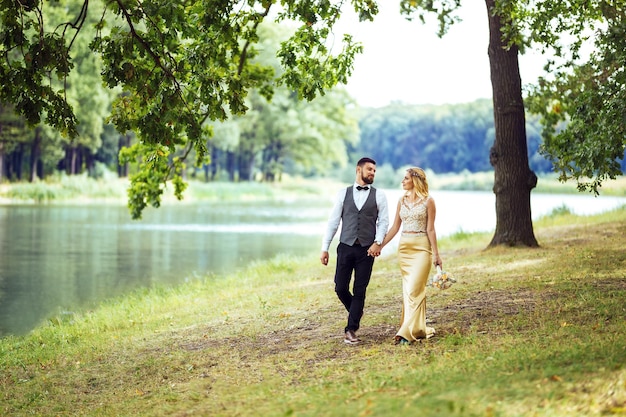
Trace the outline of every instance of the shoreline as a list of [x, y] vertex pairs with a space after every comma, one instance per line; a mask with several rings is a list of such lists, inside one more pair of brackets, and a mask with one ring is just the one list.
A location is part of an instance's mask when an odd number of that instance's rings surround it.
[[[35, 205], [40, 204], [127, 204], [127, 189], [129, 185], [128, 179], [113, 178], [104, 180], [90, 178], [82, 175], [71, 177], [63, 176], [55, 180], [47, 181], [8, 183], [0, 183], [0, 205], [29, 204]], [[301, 190], [339, 189], [346, 184], [335, 179], [312, 179], [294, 178], [286, 176], [283, 181], [275, 183], [239, 182], [205, 182], [194, 180], [187, 180], [188, 186], [183, 195], [183, 200], [178, 200], [173, 194], [172, 187], [165, 188], [162, 203], [208, 201], [235, 200], [239, 198], [265, 200], [274, 198], [281, 199], [319, 199], [319, 193]], [[489, 173], [433, 174], [431, 181], [431, 191], [477, 191], [492, 192], [493, 172]], [[532, 190], [531, 195], [542, 194], [593, 195], [587, 192], [578, 192], [575, 183], [562, 183], [553, 175], [539, 177], [538, 187]], [[606, 181], [599, 197], [626, 197], [626, 177], [621, 177], [615, 180]], [[377, 184], [378, 188], [392, 190], [396, 188]]]
[[[484, 249], [489, 236], [479, 235], [441, 242], [446, 269], [458, 280], [449, 290], [427, 289], [427, 313], [437, 330], [437, 337], [403, 348], [392, 345], [398, 318], [401, 283], [394, 255], [377, 261], [368, 293], [366, 312], [359, 335], [365, 342], [356, 346], [344, 346], [341, 329], [345, 318], [332, 288], [332, 268], [322, 266], [316, 257], [297, 258], [277, 257], [228, 276], [210, 277], [173, 288], [152, 288], [102, 303], [97, 309], [56, 317], [25, 336], [0, 338], [0, 410], [9, 415], [193, 415], [342, 416], [356, 414], [393, 415], [407, 407], [423, 410], [426, 417], [434, 417], [452, 409], [475, 415], [491, 414], [506, 417], [535, 413], [539, 401], [543, 413], [568, 417], [573, 409], [585, 415], [601, 415], [626, 405], [626, 322], [621, 320], [626, 293], [626, 210], [583, 218], [569, 214], [544, 219], [535, 228], [542, 247]], [[468, 371], [472, 376], [472, 385], [467, 384]]]

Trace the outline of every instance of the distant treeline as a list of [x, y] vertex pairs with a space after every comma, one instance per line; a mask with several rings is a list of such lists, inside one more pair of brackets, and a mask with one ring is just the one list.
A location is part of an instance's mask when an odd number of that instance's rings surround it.
[[[438, 173], [490, 171], [489, 152], [494, 140], [493, 108], [491, 100], [485, 99], [463, 104], [431, 105], [415, 105], [395, 104], [380, 108], [365, 108], [355, 109], [351, 119], [358, 121], [358, 140], [344, 140], [345, 147], [335, 138], [327, 146], [334, 148], [335, 160], [353, 161], [364, 154], [373, 157], [379, 165], [398, 169], [408, 165], [418, 165]], [[0, 110], [0, 179], [15, 181], [43, 178], [61, 169], [71, 175], [88, 171], [92, 175], [98, 175], [95, 163], [123, 176], [129, 171], [119, 168], [117, 150], [132, 143], [132, 135], [120, 135], [113, 132], [110, 126], [102, 127], [100, 139], [87, 146], [42, 140], [44, 129], [28, 129], [19, 118], [8, 114], [10, 107], [2, 106]], [[261, 169], [267, 150], [264, 146], [253, 147], [231, 146], [238, 139], [233, 136], [227, 149], [220, 149], [219, 142], [210, 143], [212, 161], [204, 167], [204, 175], [198, 169], [190, 169], [190, 174], [210, 180], [278, 180], [280, 176], [268, 178]], [[318, 158], [309, 142], [296, 138], [289, 144], [290, 152], [273, 161], [275, 172], [311, 176], [323, 176], [326, 171], [323, 164], [312, 164], [306, 169], [289, 155], [303, 154]], [[541, 129], [540, 120], [528, 114], [526, 126], [530, 167], [537, 173], [552, 172], [552, 164], [540, 154]], [[245, 152], [247, 175], [234, 175], [241, 168], [234, 162], [243, 159], [237, 152]], [[243, 143], [245, 129], [239, 128], [239, 140]], [[317, 146], [322, 146], [325, 140], [317, 137]], [[337, 156], [336, 152], [346, 152], [344, 157]], [[622, 170], [626, 171], [626, 163], [621, 161]], [[252, 175], [255, 169], [260, 175]], [[78, 169], [67, 169], [78, 165]], [[219, 176], [219, 170], [226, 171]], [[73, 160], [78, 156], [78, 164]], [[283, 128], [282, 135], [287, 136]], [[253, 137], [246, 140], [253, 142]]]
[[[428, 168], [438, 173], [446, 173], [467, 171], [472, 172], [483, 172], [492, 170], [489, 160], [490, 149], [495, 140], [492, 100], [485, 99], [463, 104], [411, 106], [398, 104], [376, 109], [366, 109], [360, 117], [360, 141], [354, 153], [371, 155], [380, 164], [388, 164], [396, 168], [408, 165], [416, 165]], [[539, 151], [541, 140], [541, 126], [537, 118], [527, 115], [526, 129], [530, 167], [537, 173], [551, 172], [551, 162], [542, 156]]]

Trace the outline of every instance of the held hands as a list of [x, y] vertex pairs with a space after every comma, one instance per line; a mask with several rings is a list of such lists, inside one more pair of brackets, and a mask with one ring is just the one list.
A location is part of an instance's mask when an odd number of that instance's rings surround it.
[[[370, 247], [367, 252], [368, 256], [376, 257], [380, 256], [382, 249], [382, 245], [379, 245], [375, 243], [370, 246]], [[327, 251], [322, 251], [320, 256], [320, 260], [323, 265], [328, 265], [329, 259], [329, 252]]]
[[377, 244], [378, 243], [373, 243], [369, 248], [367, 253], [368, 255], [369, 256], [376, 257], [380, 256], [382, 250], [382, 246]]

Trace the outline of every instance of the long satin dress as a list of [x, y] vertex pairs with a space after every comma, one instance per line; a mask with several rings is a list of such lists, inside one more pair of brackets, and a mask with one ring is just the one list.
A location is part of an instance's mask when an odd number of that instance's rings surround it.
[[396, 337], [402, 337], [410, 342], [420, 339], [429, 338], [435, 334], [435, 329], [426, 326], [426, 299], [425, 295], [427, 282], [431, 268], [432, 258], [432, 251], [430, 242], [426, 233], [428, 215], [426, 204], [429, 197], [418, 201], [412, 205], [403, 195], [400, 201], [400, 210], [399, 214], [402, 221], [402, 232], [398, 249], [399, 264], [402, 276], [403, 300], [403, 306], [401, 320], [401, 324]]

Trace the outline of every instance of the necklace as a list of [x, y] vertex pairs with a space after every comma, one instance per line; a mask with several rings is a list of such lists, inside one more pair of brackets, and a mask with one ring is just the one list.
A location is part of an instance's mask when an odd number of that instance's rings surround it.
[[405, 195], [404, 199], [405, 199], [407, 206], [413, 207], [416, 205], [421, 204], [424, 200], [425, 202], [425, 197], [422, 197], [418, 198], [414, 196], [411, 196]]

